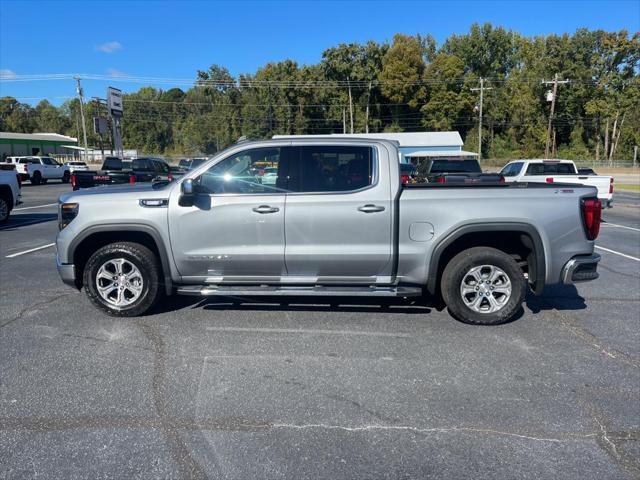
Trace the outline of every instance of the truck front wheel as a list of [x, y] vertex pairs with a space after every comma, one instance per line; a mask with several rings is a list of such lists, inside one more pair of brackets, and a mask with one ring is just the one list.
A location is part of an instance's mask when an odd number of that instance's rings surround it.
[[159, 280], [161, 276], [160, 267], [157, 258], [151, 250], [141, 244], [130, 242], [119, 242], [104, 246], [95, 252], [89, 259], [84, 270], [83, 280], [88, 298], [97, 307], [112, 316], [131, 317], [142, 315], [151, 309], [158, 301], [163, 293]]
[[523, 273], [514, 259], [504, 252], [490, 247], [475, 247], [463, 251], [452, 258], [445, 268], [442, 276], [441, 287], [442, 296], [451, 314], [458, 319], [466, 323], [482, 325], [495, 325], [504, 323], [514, 319], [524, 300], [527, 286]]

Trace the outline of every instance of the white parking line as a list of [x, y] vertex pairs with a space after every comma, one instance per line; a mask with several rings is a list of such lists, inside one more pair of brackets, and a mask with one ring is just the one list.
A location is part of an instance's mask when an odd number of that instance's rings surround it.
[[6, 256], [6, 258], [12, 258], [26, 254], [33, 252], [51, 247], [55, 245], [55, 243], [51, 243], [43, 246], [37, 247], [27, 250], [9, 255]]
[[51, 204], [47, 204], [35, 206], [19, 208], [14, 209], [14, 211], [18, 211], [25, 210], [41, 208], [59, 205], [57, 203], [53, 203]]
[[603, 226], [608, 226], [620, 228], [627, 229], [640, 232], [640, 228], [631, 227], [623, 225], [616, 224], [610, 223], [605, 221], [605, 222], [602, 223]]
[[630, 259], [640, 262], [640, 258], [635, 257], [619, 252], [609, 249], [602, 247], [596, 245], [595, 248], [601, 250], [614, 254]]

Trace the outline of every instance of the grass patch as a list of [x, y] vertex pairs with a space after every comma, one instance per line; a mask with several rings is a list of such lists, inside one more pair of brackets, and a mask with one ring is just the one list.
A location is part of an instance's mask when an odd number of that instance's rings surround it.
[[614, 192], [617, 188], [617, 190], [631, 191], [636, 192], [640, 192], [640, 184], [621, 184], [619, 183], [614, 185]]

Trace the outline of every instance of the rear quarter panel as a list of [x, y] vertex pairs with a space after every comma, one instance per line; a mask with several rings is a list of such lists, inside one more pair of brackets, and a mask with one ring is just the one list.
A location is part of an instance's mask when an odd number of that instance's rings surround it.
[[[405, 283], [425, 284], [427, 278], [431, 256], [435, 247], [451, 233], [463, 226], [470, 224], [505, 223], [526, 223], [538, 230], [545, 252], [546, 284], [559, 283], [561, 269], [570, 258], [579, 254], [593, 253], [594, 243], [587, 240], [583, 229], [580, 208], [580, 197], [595, 195], [595, 189], [586, 187], [570, 188], [489, 188], [483, 187], [453, 188], [440, 187], [419, 189], [406, 188], [400, 196], [398, 281]], [[410, 236], [411, 224], [426, 223], [432, 225], [433, 237], [425, 241], [414, 241]]]

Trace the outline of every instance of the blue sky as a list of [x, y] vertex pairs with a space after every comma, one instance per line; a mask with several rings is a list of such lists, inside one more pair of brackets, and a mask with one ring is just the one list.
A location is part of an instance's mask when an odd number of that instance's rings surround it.
[[[473, 22], [488, 22], [529, 35], [572, 32], [579, 28], [640, 31], [640, 0], [612, 1], [579, 0], [563, 1], [400, 1], [394, 2], [380, 1], [218, 2], [196, 1], [168, 2], [140, 1], [25, 1], [0, 0], [0, 76], [64, 73], [82, 73], [115, 76], [104, 80], [85, 80], [84, 85], [86, 96], [104, 95], [108, 83], [129, 92], [143, 85], [119, 80], [118, 75], [189, 79], [195, 78], [196, 71], [215, 63], [226, 66], [233, 74], [252, 72], [267, 62], [292, 58], [301, 64], [318, 62], [323, 50], [341, 43], [390, 40], [394, 33], [431, 34], [440, 42], [453, 33], [466, 33]], [[33, 104], [44, 96], [57, 105], [75, 93], [74, 81], [69, 80], [0, 83], [0, 96], [11, 95]]]

